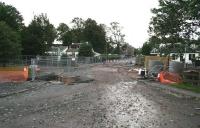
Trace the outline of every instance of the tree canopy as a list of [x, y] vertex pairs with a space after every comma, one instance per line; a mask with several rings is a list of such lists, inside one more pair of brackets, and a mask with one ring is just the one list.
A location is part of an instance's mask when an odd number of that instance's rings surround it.
[[[60, 23], [57, 29], [50, 22], [46, 14], [35, 15], [33, 19], [27, 27], [23, 23], [23, 17], [16, 8], [10, 5], [5, 5], [7, 4], [0, 2], [0, 12], [1, 31], [2, 33], [0, 42], [7, 42], [10, 47], [11, 43], [15, 48], [16, 46], [16, 51], [9, 50], [11, 53], [15, 53], [11, 55], [18, 55], [22, 53], [22, 55], [45, 55], [50, 49], [53, 44], [54, 40], [56, 39], [61, 42], [63, 46], [69, 46], [73, 43], [82, 43], [86, 42], [90, 43], [87, 46], [84, 44], [86, 47], [90, 49], [90, 47], [96, 52], [104, 54], [105, 53], [115, 53], [120, 54], [122, 50], [122, 47], [124, 43], [124, 37], [125, 35], [121, 33], [122, 28], [118, 22], [112, 22], [109, 27], [103, 24], [97, 23], [94, 19], [88, 18], [86, 21], [81, 18], [77, 17], [73, 18], [70, 25], [64, 23]], [[3, 50], [5, 43], [1, 43], [1, 54], [8, 54], [9, 51]], [[5, 35], [6, 31], [8, 34], [7, 36]], [[3, 34], [3, 30], [5, 31]]]
[[200, 32], [199, 29], [200, 22], [199, 18], [200, 18], [199, 14], [200, 8], [200, 4], [199, 0], [159, 0], [159, 7], [157, 8], [152, 9], [152, 11], [154, 15], [152, 18], [149, 28], [150, 28], [150, 33], [152, 37], [150, 38], [155, 37], [157, 38], [156, 43], [159, 44], [164, 44], [164, 47], [162, 47], [162, 52], [164, 49], [165, 53], [170, 53], [171, 51], [182, 52], [184, 51], [184, 47], [180, 46], [190, 47], [190, 45], [196, 43], [196, 45], [199, 45], [198, 40]]
[[22, 47], [21, 46], [21, 42], [20, 33], [23, 27], [23, 19], [21, 15], [18, 10], [14, 7], [10, 5], [6, 5], [5, 3], [0, 2], [0, 61], [3, 62], [4, 65], [10, 60], [16, 59], [17, 56], [18, 58], [21, 54]]
[[106, 33], [104, 29], [101, 24], [99, 26], [99, 23], [98, 25], [96, 21], [89, 18], [89, 20], [88, 18], [85, 22], [85, 26], [83, 31], [84, 37], [84, 41], [89, 42], [92, 46], [94, 50], [95, 51], [99, 53], [103, 53], [105, 52], [106, 40]]
[[45, 14], [40, 14], [42, 15], [36, 16], [34, 18], [27, 28], [25, 28], [22, 34], [23, 40], [22, 39], [22, 44], [24, 49], [23, 50], [23, 54], [30, 55], [43, 55], [49, 50], [52, 45], [54, 40], [55, 40], [56, 36], [56, 30], [53, 25], [49, 22], [49, 20]]
[[67, 24], [64, 23], [60, 23], [57, 29], [58, 33], [58, 39], [56, 39], [62, 42], [64, 46], [68, 46], [68, 47], [72, 44], [73, 38], [73, 34], [71, 30], [70, 29]]
[[141, 50], [141, 54], [144, 55], [150, 55], [151, 52], [153, 48], [152, 44], [149, 42], [145, 42], [142, 47]]
[[23, 18], [22, 16], [16, 8], [10, 5], [6, 5], [5, 3], [1, 2], [0, 3], [0, 21], [3, 21], [9, 26], [13, 29], [16, 30], [21, 30], [23, 25]]
[[90, 57], [94, 56], [94, 55], [91, 44], [87, 43], [83, 43], [80, 45], [79, 52], [79, 56], [82, 57]]
[[21, 55], [21, 52], [22, 48], [21, 50], [20, 38], [19, 34], [16, 32], [9, 26], [4, 22], [2, 21], [0, 21], [0, 52], [1, 50], [0, 55], [0, 59], [1, 57], [0, 61], [4, 63], [5, 65], [9, 60], [14, 59], [20, 55]]
[[110, 36], [109, 34], [110, 39], [113, 44], [113, 45], [115, 48], [113, 49], [113, 53], [116, 54], [121, 54], [122, 50], [121, 48], [123, 44], [125, 44], [124, 38], [125, 36], [126, 35], [122, 34], [122, 28], [118, 22], [112, 22], [111, 21], [109, 30]]
[[121, 33], [122, 28], [119, 24], [118, 22], [112, 22], [108, 28], [106, 25], [97, 23], [94, 19], [89, 18], [86, 20], [81, 19], [83, 18], [76, 17], [72, 19], [72, 28], [70, 28], [67, 24], [63, 23], [60, 24], [57, 29], [58, 33], [58, 40], [62, 42], [64, 44], [63, 45], [67, 46], [71, 45], [72, 41], [74, 43], [78, 43], [89, 42], [94, 50], [95, 52], [102, 53], [115, 53], [120, 54], [122, 45], [126, 43], [124, 41], [124, 37], [125, 35]]
[[72, 38], [73, 42], [77, 43], [81, 43], [82, 42], [84, 37], [83, 36], [84, 22], [85, 22], [82, 18], [76, 17], [72, 19], [71, 23], [73, 24], [72, 28], [71, 32], [72, 30], [73, 36], [73, 40]]

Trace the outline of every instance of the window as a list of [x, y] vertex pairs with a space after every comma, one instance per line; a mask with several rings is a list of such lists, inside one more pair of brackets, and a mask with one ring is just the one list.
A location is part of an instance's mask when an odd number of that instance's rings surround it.
[[175, 54], [172, 54], [172, 60], [175, 60]]
[[191, 60], [195, 58], [195, 54], [189, 54], [189, 60]]
[[180, 61], [184, 62], [185, 61], [184, 56], [183, 54], [180, 54]]
[[176, 54], [172, 54], [171, 56], [173, 61], [174, 60], [175, 60], [179, 58], [180, 57]]

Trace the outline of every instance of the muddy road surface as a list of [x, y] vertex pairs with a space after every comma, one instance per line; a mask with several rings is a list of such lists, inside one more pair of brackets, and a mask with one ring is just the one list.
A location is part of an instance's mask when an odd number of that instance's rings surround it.
[[0, 128], [200, 128], [200, 99], [195, 98], [180, 96], [154, 87], [139, 81], [131, 79], [126, 71], [117, 67], [97, 65], [86, 71], [85, 75], [95, 80], [88, 83], [79, 83], [71, 85], [65, 85], [61, 83], [40, 81], [31, 83], [33, 87], [27, 89], [29, 90], [20, 93], [15, 93], [11, 95], [0, 97]]

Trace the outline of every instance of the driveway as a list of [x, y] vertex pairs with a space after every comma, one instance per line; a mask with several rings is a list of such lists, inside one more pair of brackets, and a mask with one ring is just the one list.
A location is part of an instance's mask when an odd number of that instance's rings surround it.
[[[117, 67], [102, 65], [96, 65], [86, 70], [84, 75], [94, 79], [94, 81], [87, 83], [80, 83], [72, 85], [67, 85], [59, 83], [47, 82], [43, 81], [29, 82], [16, 86], [28, 86], [27, 91], [20, 93], [13, 93], [13, 95], [4, 96], [0, 98], [0, 127], [3, 128], [114, 128], [189, 128], [200, 128], [200, 99], [181, 96], [175, 93], [170, 93], [159, 88], [131, 79], [123, 69]], [[1, 87], [5, 88], [5, 85]]]

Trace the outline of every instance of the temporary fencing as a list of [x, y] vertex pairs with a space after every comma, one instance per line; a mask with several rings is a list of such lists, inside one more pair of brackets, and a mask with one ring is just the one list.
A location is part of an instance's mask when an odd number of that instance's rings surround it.
[[26, 81], [28, 78], [28, 67], [26, 66], [24, 67], [1, 67], [0, 70], [0, 82], [19, 82]]
[[70, 57], [50, 56], [21, 56], [21, 57], [7, 61], [6, 64], [0, 62], [0, 82], [1, 82], [24, 81], [28, 79], [34, 80], [37, 79], [44, 78], [50, 74], [54, 74], [58, 75], [63, 73], [74, 76], [87, 74], [90, 72], [89, 69], [96, 64], [102, 64], [109, 63], [114, 64], [129, 63], [130, 59], [107, 60], [104, 60], [100, 57], [75, 57], [77, 58]]
[[168, 84], [181, 83], [182, 81], [182, 79], [179, 74], [167, 72], [168, 71], [163, 71], [159, 73], [158, 78], [158, 79], [161, 83]]
[[116, 64], [129, 63], [133, 63], [134, 59], [132, 58], [121, 59], [115, 60], [104, 60], [100, 57], [75, 57], [77, 58], [69, 57], [50, 56], [39, 56], [35, 58], [35, 64], [38, 69], [38, 70], [35, 74], [36, 76], [34, 77], [40, 77], [49, 74], [53, 73], [57, 74], [61, 74], [64, 73], [73, 76], [88, 74], [90, 72], [90, 68], [96, 64], [103, 64], [107, 63]]

